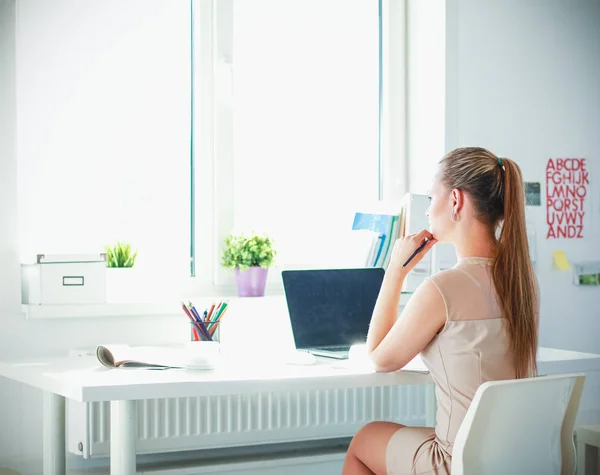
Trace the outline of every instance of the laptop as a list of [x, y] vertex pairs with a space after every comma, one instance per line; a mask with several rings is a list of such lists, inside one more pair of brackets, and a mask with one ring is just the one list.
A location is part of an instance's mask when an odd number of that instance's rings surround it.
[[296, 350], [306, 350], [315, 355], [341, 359], [347, 359], [351, 345], [365, 343], [371, 318], [385, 272], [383, 268], [354, 268], [348, 269], [282, 270], [282, 279]]

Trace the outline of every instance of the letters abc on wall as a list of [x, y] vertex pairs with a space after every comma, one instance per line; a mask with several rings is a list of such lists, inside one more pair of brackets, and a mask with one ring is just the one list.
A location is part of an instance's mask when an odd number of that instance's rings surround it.
[[550, 158], [546, 167], [546, 187], [547, 219], [548, 229], [546, 239], [552, 239], [557, 238], [580, 239], [584, 237], [584, 221], [585, 215], [584, 206], [590, 181], [585, 158]]

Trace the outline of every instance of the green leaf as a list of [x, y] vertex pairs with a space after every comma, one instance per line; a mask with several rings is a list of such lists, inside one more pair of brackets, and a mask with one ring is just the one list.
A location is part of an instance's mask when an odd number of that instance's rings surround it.
[[252, 233], [249, 237], [243, 234], [231, 234], [227, 236], [224, 242], [224, 248], [221, 262], [223, 267], [228, 268], [234, 268], [239, 267], [242, 271], [251, 266], [269, 267], [273, 263], [276, 252], [274, 248], [274, 240], [267, 236]]
[[130, 243], [123, 243], [119, 241], [113, 246], [105, 246], [105, 250], [107, 254], [107, 267], [116, 268], [129, 267], [133, 267], [138, 251], [132, 252], [132, 247]]

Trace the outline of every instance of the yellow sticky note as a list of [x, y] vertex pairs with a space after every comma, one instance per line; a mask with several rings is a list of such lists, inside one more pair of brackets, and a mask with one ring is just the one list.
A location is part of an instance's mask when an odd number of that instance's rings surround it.
[[555, 251], [553, 254], [553, 268], [557, 270], [565, 271], [571, 269], [571, 267], [564, 251]]

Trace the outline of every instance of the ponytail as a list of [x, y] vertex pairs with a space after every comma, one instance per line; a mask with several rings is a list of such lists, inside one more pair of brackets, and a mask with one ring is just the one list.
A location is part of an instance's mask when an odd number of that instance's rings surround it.
[[451, 189], [459, 189], [471, 196], [478, 219], [483, 223], [488, 224], [493, 231], [501, 224], [500, 234], [496, 242], [491, 274], [497, 296], [497, 300], [504, 318], [509, 339], [517, 378], [523, 378], [537, 375], [536, 355], [538, 342], [538, 313], [537, 282], [530, 258], [526, 229], [524, 185], [520, 169], [516, 163], [509, 159], [499, 158], [489, 151], [479, 147], [463, 147], [449, 152], [441, 161], [443, 182]]
[[502, 314], [506, 320], [518, 379], [537, 375], [536, 353], [538, 344], [537, 323], [537, 288], [535, 274], [530, 258], [526, 227], [524, 185], [520, 169], [516, 163], [503, 157], [499, 162], [503, 183], [503, 222], [496, 246], [496, 252], [492, 268], [492, 276]]

